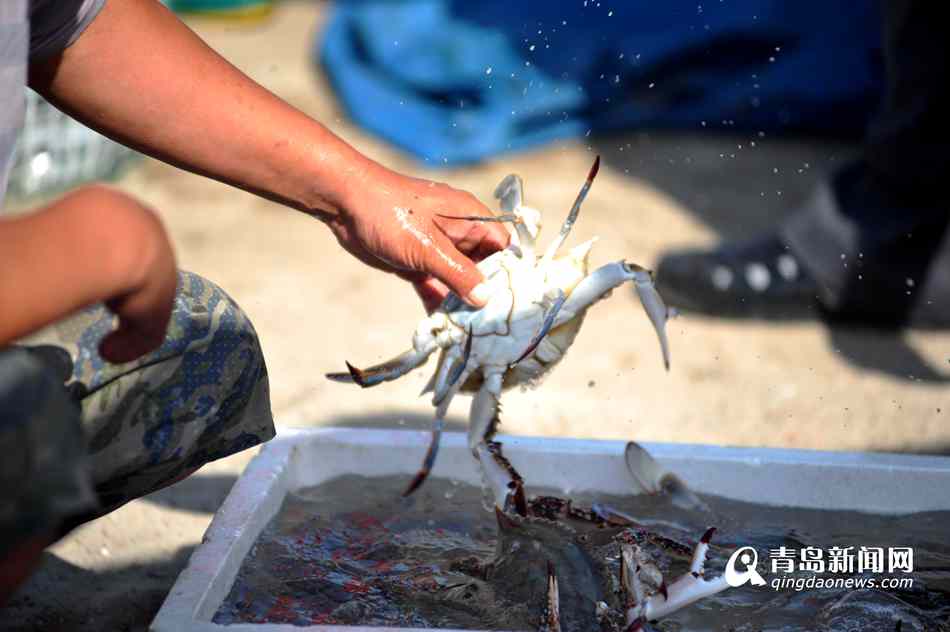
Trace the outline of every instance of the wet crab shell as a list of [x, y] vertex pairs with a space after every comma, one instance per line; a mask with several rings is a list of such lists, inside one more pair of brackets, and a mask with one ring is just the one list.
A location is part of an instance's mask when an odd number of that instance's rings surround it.
[[[478, 310], [469, 307], [453, 295], [446, 299], [435, 314], [444, 314], [444, 327], [451, 328], [460, 341], [470, 329], [474, 338], [469, 360], [477, 365], [508, 365], [502, 384], [504, 389], [535, 384], [562, 359], [576, 338], [586, 314], [586, 309], [550, 330], [533, 351], [522, 359], [518, 359], [531, 343], [533, 337], [541, 327], [545, 313], [545, 296], [558, 289], [568, 297], [577, 284], [589, 274], [588, 255], [595, 240], [591, 240], [570, 251], [566, 256], [555, 259], [539, 267], [518, 257], [517, 248], [497, 253], [478, 264], [492, 289], [489, 304]], [[483, 372], [474, 371], [460, 388], [460, 392], [475, 392], [483, 385]], [[435, 376], [446, 360], [447, 351], [441, 350]]]

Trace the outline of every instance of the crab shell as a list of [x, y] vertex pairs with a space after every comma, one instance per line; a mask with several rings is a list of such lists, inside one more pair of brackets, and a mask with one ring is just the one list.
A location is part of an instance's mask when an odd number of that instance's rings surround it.
[[[537, 266], [519, 256], [517, 245], [496, 253], [481, 262], [478, 266], [485, 276], [491, 293], [489, 303], [481, 309], [470, 308], [454, 296], [449, 296], [433, 315], [421, 321], [412, 342], [416, 349], [424, 349], [433, 337], [461, 344], [469, 330], [473, 337], [469, 363], [479, 366], [491, 365], [507, 367], [503, 380], [503, 389], [518, 385], [534, 384], [560, 360], [574, 341], [586, 315], [586, 309], [550, 330], [530, 355], [518, 361], [542, 326], [547, 308], [559, 290], [567, 297], [588, 274], [588, 256], [596, 237], [572, 249], [567, 254]], [[463, 392], [475, 392], [481, 387], [484, 378], [482, 371], [474, 371], [459, 389]], [[443, 348], [434, 376], [439, 374], [448, 352]]]

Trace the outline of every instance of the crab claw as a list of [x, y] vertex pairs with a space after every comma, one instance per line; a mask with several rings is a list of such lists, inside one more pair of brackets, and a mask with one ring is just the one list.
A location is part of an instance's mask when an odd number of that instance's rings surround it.
[[643, 491], [652, 495], [666, 495], [674, 505], [680, 508], [693, 511], [709, 511], [708, 506], [675, 474], [663, 466], [639, 444], [631, 441], [626, 446], [624, 456], [628, 471]]
[[475, 455], [481, 465], [484, 481], [493, 497], [496, 512], [506, 513], [512, 511], [516, 514], [523, 517], [527, 515], [527, 502], [521, 477], [502, 453], [500, 444], [493, 442], [481, 442], [475, 448]]
[[516, 174], [510, 174], [503, 179], [496, 188], [494, 192], [494, 197], [499, 200], [501, 209], [504, 211], [510, 212], [522, 206], [524, 196], [523, 193], [523, 182], [520, 176]]
[[364, 388], [370, 387], [382, 382], [384, 379], [373, 380], [373, 377], [362, 370], [352, 365], [347, 361], [345, 361], [349, 373], [335, 372], [324, 375], [328, 380], [344, 383], [352, 382]]
[[655, 288], [652, 271], [646, 269], [636, 264], [626, 264], [633, 274], [633, 280], [639, 298], [657, 334], [660, 343], [665, 369], [670, 370], [670, 357], [669, 346], [665, 327], [668, 320], [678, 314], [669, 309]]
[[557, 577], [553, 564], [549, 561], [547, 565], [547, 572], [548, 576], [546, 597], [546, 601], [542, 611], [539, 629], [540, 632], [561, 632], [559, 605], [559, 594]]
[[332, 381], [347, 383], [355, 383], [364, 388], [374, 386], [384, 382], [397, 379], [412, 370], [425, 364], [429, 356], [436, 347], [434, 343], [419, 350], [411, 349], [385, 362], [361, 370], [346, 361], [348, 373], [338, 372], [324, 374], [326, 378]]
[[697, 601], [728, 589], [729, 585], [723, 575], [711, 580], [705, 578], [704, 568], [710, 540], [715, 530], [711, 527], [704, 534], [695, 547], [689, 570], [671, 584], [662, 581], [657, 592], [644, 599], [644, 590], [639, 576], [640, 568], [636, 561], [635, 547], [629, 545], [622, 548], [621, 581], [626, 597], [625, 604], [627, 625], [631, 626], [639, 619], [646, 621], [662, 618]]

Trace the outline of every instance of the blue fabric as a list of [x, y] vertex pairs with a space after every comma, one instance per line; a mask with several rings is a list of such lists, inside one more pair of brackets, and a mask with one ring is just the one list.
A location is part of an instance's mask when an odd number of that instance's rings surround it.
[[353, 0], [336, 2], [316, 52], [345, 108], [356, 122], [431, 164], [462, 163], [567, 137], [634, 128], [716, 129], [858, 135], [878, 103], [883, 74], [880, 59], [880, 8], [877, 3], [846, 0], [745, 0], [656, 3], [643, 0], [574, 0], [569, 3], [534, 0], [513, 0], [505, 3], [443, 0]]

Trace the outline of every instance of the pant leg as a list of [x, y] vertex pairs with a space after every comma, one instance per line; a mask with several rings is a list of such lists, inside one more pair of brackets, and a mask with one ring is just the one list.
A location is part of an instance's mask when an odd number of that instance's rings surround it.
[[[0, 452], [3, 456], [0, 460], [0, 561], [33, 538], [52, 539], [64, 525], [77, 517], [97, 511], [99, 506], [94, 492], [80, 419], [80, 406], [64, 386], [62, 373], [44, 363], [28, 350], [17, 347], [0, 348]], [[9, 569], [0, 569], [5, 576]]]
[[950, 213], [946, 183], [950, 174], [940, 120], [949, 107], [947, 74], [950, 69], [950, 43], [942, 32], [942, 5], [925, 0], [885, 0], [884, 49], [887, 86], [880, 111], [870, 126], [862, 159], [835, 174], [819, 188], [804, 211], [792, 217], [782, 228], [782, 235], [822, 287], [822, 302], [834, 312], [863, 314], [884, 319], [904, 320], [917, 308], [927, 309], [920, 299], [950, 291], [943, 276], [932, 274], [934, 259], [950, 249], [947, 227]]
[[52, 343], [66, 349], [74, 359], [71, 387], [82, 395], [82, 425], [87, 443], [93, 483], [103, 508], [111, 508], [167, 485], [204, 464], [267, 441], [274, 436], [266, 368], [256, 333], [246, 315], [222, 289], [195, 274], [181, 272], [167, 339], [159, 349], [129, 364], [109, 365], [98, 354], [97, 345], [114, 324], [114, 317], [102, 306], [91, 307], [31, 338], [30, 342]]

